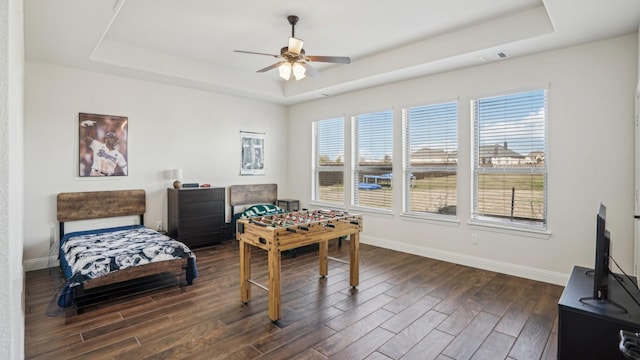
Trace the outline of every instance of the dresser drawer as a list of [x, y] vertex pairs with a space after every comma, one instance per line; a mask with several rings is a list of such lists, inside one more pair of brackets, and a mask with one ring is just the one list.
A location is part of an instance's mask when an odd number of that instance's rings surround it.
[[225, 188], [219, 187], [210, 188], [168, 189], [168, 234], [174, 238], [190, 247], [207, 246], [225, 240], [225, 193]]

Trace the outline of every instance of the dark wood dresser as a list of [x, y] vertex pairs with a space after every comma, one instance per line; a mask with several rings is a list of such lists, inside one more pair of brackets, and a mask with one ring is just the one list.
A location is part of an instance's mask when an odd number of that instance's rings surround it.
[[191, 248], [211, 245], [225, 240], [225, 187], [211, 187], [209, 188], [196, 188], [168, 189], [168, 235], [184, 243]]
[[590, 297], [593, 293], [593, 278], [592, 269], [575, 266], [558, 303], [558, 360], [571, 360], [575, 359], [586, 360], [593, 359], [602, 360], [625, 359], [619, 348], [620, 336], [620, 330], [626, 330], [635, 333], [640, 331], [640, 306], [636, 301], [640, 302], [639, 290], [635, 287], [636, 277], [627, 278], [619, 274], [609, 274], [609, 303], [581, 301], [581, 299]]

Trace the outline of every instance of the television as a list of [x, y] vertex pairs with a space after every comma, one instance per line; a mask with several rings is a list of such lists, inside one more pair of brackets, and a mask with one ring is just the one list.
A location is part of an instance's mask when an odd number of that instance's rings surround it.
[[609, 297], [608, 289], [609, 269], [610, 234], [606, 227], [606, 207], [601, 203], [599, 206], [596, 216], [596, 239], [595, 256], [594, 273], [593, 294], [592, 296], [594, 300], [606, 301]]
[[[593, 281], [593, 292], [591, 297], [586, 297], [579, 299], [582, 303], [593, 306], [605, 311], [628, 312], [625, 308], [613, 301], [609, 296], [609, 286], [610, 272], [609, 265], [611, 240], [610, 233], [606, 227], [606, 206], [600, 203], [596, 216], [596, 233], [595, 260], [594, 269], [592, 273]], [[615, 274], [610, 275], [615, 276]]]

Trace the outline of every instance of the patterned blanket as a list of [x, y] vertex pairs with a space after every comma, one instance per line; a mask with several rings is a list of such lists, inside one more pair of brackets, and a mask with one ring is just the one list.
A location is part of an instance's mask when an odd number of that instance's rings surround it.
[[[187, 280], [189, 284], [197, 275], [195, 262], [196, 256], [186, 245], [154, 230], [140, 225], [133, 225], [92, 231], [74, 232], [65, 235], [60, 243], [60, 263], [67, 281], [67, 288], [78, 286], [88, 279], [92, 279], [106, 274], [131, 267], [160, 261], [183, 258], [189, 258], [187, 273]], [[69, 299], [62, 301], [67, 303]]]
[[285, 212], [285, 210], [273, 204], [256, 204], [247, 208], [243, 211], [234, 215], [233, 216], [231, 222], [232, 235], [234, 235], [236, 231], [236, 223], [238, 219], [269, 215], [283, 213]]

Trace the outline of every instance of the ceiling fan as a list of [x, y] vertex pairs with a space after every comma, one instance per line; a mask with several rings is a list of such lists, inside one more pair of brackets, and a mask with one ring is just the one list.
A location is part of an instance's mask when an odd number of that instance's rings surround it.
[[288, 42], [288, 46], [282, 47], [279, 55], [264, 53], [239, 50], [233, 50], [235, 52], [271, 56], [282, 60], [257, 71], [258, 72], [265, 72], [279, 67], [280, 77], [288, 81], [292, 73], [297, 80], [301, 80], [305, 77], [305, 73], [314, 78], [320, 77], [320, 73], [308, 63], [311, 62], [321, 62], [347, 64], [351, 62], [350, 57], [330, 56], [322, 56], [306, 55], [303, 47], [304, 41], [295, 37], [295, 26], [299, 20], [299, 16], [291, 15], [286, 18], [293, 29]]

